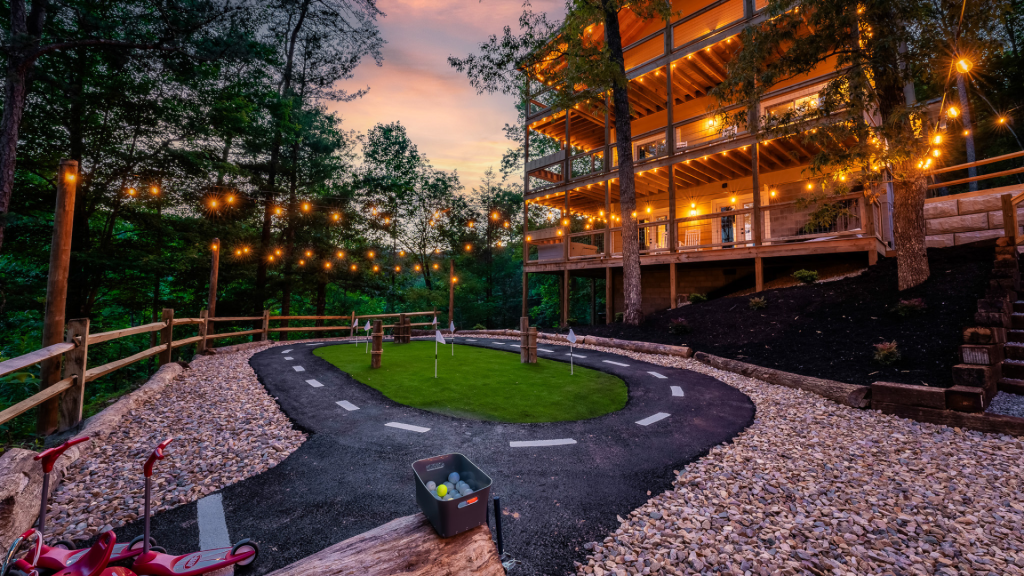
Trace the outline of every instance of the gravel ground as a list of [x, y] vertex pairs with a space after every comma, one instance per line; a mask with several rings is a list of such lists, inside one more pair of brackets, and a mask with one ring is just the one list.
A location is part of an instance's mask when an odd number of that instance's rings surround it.
[[1024, 439], [966, 431], [841, 406], [809, 393], [773, 385], [709, 367], [691, 359], [637, 353], [584, 345], [579, 347], [609, 351], [657, 364], [693, 370], [713, 376], [747, 393], [758, 406], [754, 424], [731, 442], [714, 448], [709, 455], [679, 471], [672, 490], [659, 494], [621, 520], [621, 527], [603, 541], [586, 544], [586, 562], [577, 564], [578, 574], [615, 575], [639, 574], [824, 575], [900, 574], [987, 575], [1024, 575]]
[[54, 541], [64, 539], [85, 540], [100, 532], [119, 527], [142, 516], [144, 488], [142, 466], [157, 444], [168, 437], [175, 437], [164, 458], [154, 467], [154, 513], [196, 500], [214, 491], [272, 468], [299, 447], [306, 439], [306, 435], [294, 429], [275, 401], [260, 384], [249, 364], [249, 357], [273, 344], [233, 354], [197, 357], [186, 371], [139, 409], [129, 413], [130, 420], [110, 436], [107, 444], [88, 455], [71, 468], [50, 502], [47, 537]]
[[1004, 392], [1000, 392], [995, 397], [987, 410], [990, 413], [1000, 414], [1009, 416], [1024, 417], [1024, 396]]

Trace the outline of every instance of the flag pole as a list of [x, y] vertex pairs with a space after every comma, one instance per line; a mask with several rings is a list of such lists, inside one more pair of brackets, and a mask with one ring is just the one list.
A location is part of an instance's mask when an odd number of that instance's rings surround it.
[[437, 377], [437, 372], [438, 352], [438, 344], [435, 338], [435, 380]]
[[570, 359], [571, 375], [575, 374], [574, 373], [573, 356], [573, 352], [574, 346], [570, 344]]

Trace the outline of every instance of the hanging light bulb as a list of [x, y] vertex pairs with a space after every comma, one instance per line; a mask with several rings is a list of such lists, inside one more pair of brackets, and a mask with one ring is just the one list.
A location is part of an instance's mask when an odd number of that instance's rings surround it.
[[973, 67], [973, 62], [966, 58], [960, 58], [956, 64], [956, 70], [962, 74], [967, 74]]
[[133, 197], [137, 194], [137, 190], [135, 188], [131, 187], [127, 190], [128, 195]]
[[418, 272], [421, 271], [421, 265], [417, 264], [416, 264], [414, 268], [414, 270]]
[[334, 221], [338, 221], [340, 218], [340, 214], [336, 213], [334, 213], [332, 214], [332, 218]]
[[303, 203], [302, 206], [302, 210], [307, 212], [310, 210], [311, 206], [309, 203]]
[[344, 258], [344, 252], [342, 251], [338, 251], [336, 255], [338, 259], [340, 259]]
[[372, 259], [373, 258], [375, 257], [375, 252], [373, 251], [369, 251], [368, 253], [368, 257]]
[[960, 113], [959, 109], [955, 106], [950, 106], [947, 110], [947, 116], [950, 118], [956, 118], [958, 117]]
[[228, 195], [226, 199], [227, 203], [229, 204], [233, 204], [234, 200], [234, 196], [232, 195]]

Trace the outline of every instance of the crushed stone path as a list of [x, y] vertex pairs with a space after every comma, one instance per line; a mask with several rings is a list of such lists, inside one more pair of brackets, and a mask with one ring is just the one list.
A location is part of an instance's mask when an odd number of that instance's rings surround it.
[[50, 500], [47, 540], [86, 540], [101, 532], [118, 527], [142, 517], [144, 488], [142, 466], [157, 444], [168, 437], [174, 438], [165, 458], [154, 468], [154, 513], [189, 503], [224, 487], [271, 469], [303, 444], [307, 436], [294, 428], [275, 400], [261, 385], [249, 364], [249, 357], [277, 343], [269, 343], [240, 353], [196, 357], [182, 374], [129, 415], [118, 430], [111, 434], [106, 443], [75, 463]]
[[[577, 563], [577, 574], [614, 575], [652, 574], [811, 575], [917, 574], [1002, 576], [1024, 574], [1024, 442], [1022, 438], [960, 430], [842, 406], [809, 393], [773, 385], [709, 367], [694, 360], [614, 350], [620, 354], [654, 364], [687, 369], [713, 376], [751, 396], [757, 407], [756, 421], [729, 444], [717, 446], [705, 457], [680, 469], [670, 490], [654, 495], [645, 505], [620, 518], [620, 527], [603, 540], [585, 544], [586, 558]], [[613, 351], [586, 345], [577, 348]]]

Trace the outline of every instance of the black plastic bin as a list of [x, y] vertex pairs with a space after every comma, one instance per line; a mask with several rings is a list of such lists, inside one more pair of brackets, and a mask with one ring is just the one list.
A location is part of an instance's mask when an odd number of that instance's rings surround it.
[[[418, 505], [441, 537], [446, 538], [459, 534], [487, 522], [487, 510], [492, 479], [462, 454], [455, 453], [437, 456], [416, 461], [412, 464], [416, 483], [416, 497]], [[462, 480], [477, 489], [469, 495], [446, 501], [436, 499], [427, 488], [426, 483], [432, 481], [439, 485], [446, 481], [451, 472], [458, 472]]]

